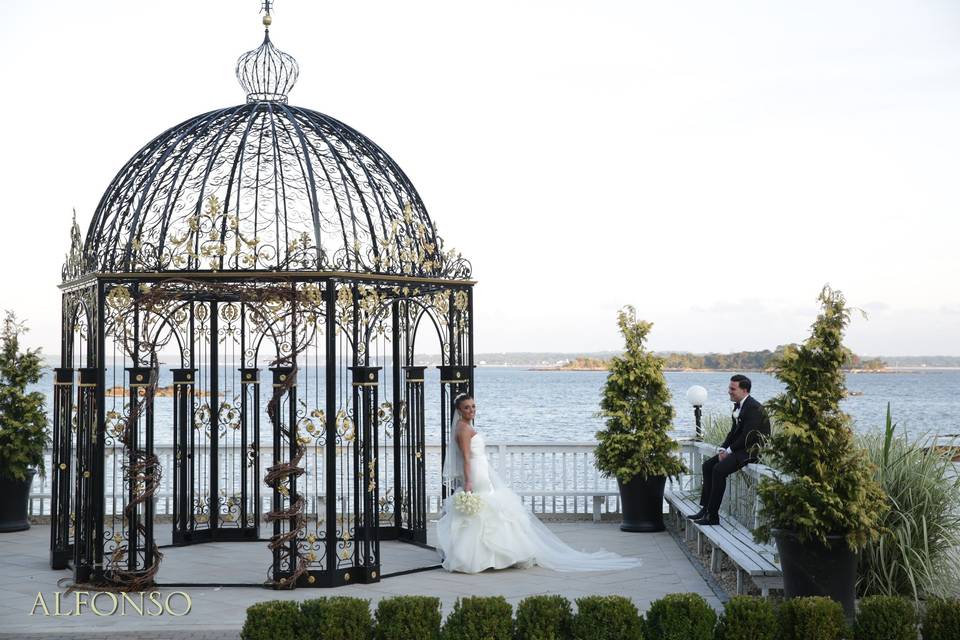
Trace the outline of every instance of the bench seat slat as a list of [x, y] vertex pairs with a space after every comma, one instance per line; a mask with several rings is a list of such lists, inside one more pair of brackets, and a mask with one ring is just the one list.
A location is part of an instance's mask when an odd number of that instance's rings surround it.
[[732, 559], [734, 563], [742, 569], [752, 575], [765, 575], [771, 566], [760, 557], [744, 547], [725, 533], [722, 527], [711, 526], [702, 528], [703, 534], [713, 543]]
[[[687, 526], [693, 526], [717, 548], [729, 557], [738, 568], [752, 577], [778, 580], [783, 578], [779, 565], [774, 561], [776, 550], [772, 546], [755, 542], [751, 532], [742, 524], [727, 516], [721, 516], [721, 526], [699, 526], [689, 522]], [[666, 500], [672, 507], [685, 516], [699, 511], [700, 506], [693, 492], [669, 490], [664, 493]]]

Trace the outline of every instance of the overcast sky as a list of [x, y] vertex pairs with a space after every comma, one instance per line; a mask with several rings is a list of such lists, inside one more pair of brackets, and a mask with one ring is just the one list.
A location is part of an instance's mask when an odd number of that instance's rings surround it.
[[[827, 281], [870, 315], [854, 321], [846, 342], [859, 354], [960, 354], [960, 6], [955, 2], [898, 1], [675, 2], [457, 1], [277, 0], [271, 32], [275, 45], [297, 57], [302, 73], [290, 101], [343, 119], [384, 147], [413, 180], [442, 236], [472, 261], [476, 279], [477, 351], [588, 351], [620, 348], [615, 311], [628, 302], [655, 325], [649, 343], [655, 349], [722, 351], [769, 348], [804, 338], [817, 310], [815, 296]], [[5, 128], [0, 164], [2, 307], [16, 310], [33, 328], [29, 342], [57, 352], [60, 268], [68, 246], [71, 209], [75, 206], [83, 232], [111, 178], [142, 145], [172, 125], [199, 113], [245, 101], [233, 73], [236, 57], [262, 41], [258, 0], [136, 1], [1, 0], [0, 7], [0, 115]]]

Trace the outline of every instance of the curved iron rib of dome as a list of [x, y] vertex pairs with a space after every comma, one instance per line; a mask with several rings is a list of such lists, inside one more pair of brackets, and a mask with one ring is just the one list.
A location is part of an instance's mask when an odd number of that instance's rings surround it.
[[84, 250], [93, 269], [104, 272], [235, 271], [340, 271], [467, 279], [472, 271], [466, 259], [445, 250], [420, 196], [405, 173], [381, 147], [345, 123], [321, 113], [287, 104], [287, 94], [300, 73], [295, 60], [272, 45], [267, 31], [262, 46], [239, 57], [236, 77], [247, 93], [247, 104], [208, 112], [178, 124], [150, 141], [121, 169], [103, 195], [88, 230]]

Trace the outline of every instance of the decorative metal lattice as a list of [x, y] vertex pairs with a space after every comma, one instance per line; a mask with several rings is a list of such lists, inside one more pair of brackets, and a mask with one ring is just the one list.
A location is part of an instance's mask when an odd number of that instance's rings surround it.
[[[174, 546], [233, 540], [263, 540], [271, 555], [267, 584], [272, 587], [327, 586], [380, 580], [380, 539], [426, 542], [426, 367], [418, 364], [415, 345], [420, 327], [434, 328], [441, 356], [438, 432], [443, 450], [451, 401], [456, 392], [473, 389], [472, 287], [470, 263], [445, 247], [416, 190], [396, 163], [371, 140], [334, 118], [287, 104], [299, 71], [296, 61], [269, 41], [272, 1], [264, 0], [264, 44], [239, 58], [236, 75], [247, 94], [247, 104], [205, 113], [172, 128], [143, 147], [118, 173], [96, 208], [84, 242], [74, 216], [63, 277], [61, 366], [56, 370], [51, 566], [62, 569], [72, 561], [75, 585], [116, 590], [140, 590], [155, 583], [163, 556], [155, 538], [155, 498], [166, 481], [173, 485], [172, 538]], [[171, 434], [174, 457], [167, 467], [155, 451], [157, 430]], [[260, 537], [262, 524], [273, 528], [269, 538]]]

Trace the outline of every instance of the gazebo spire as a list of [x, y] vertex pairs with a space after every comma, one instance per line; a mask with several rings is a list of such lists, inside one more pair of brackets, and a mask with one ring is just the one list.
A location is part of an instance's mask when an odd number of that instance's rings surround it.
[[299, 72], [299, 65], [292, 56], [276, 48], [271, 41], [269, 35], [269, 28], [272, 23], [273, 0], [264, 0], [261, 10], [264, 14], [262, 21], [265, 29], [263, 44], [256, 49], [247, 52], [240, 56], [236, 66], [237, 79], [247, 93], [247, 102], [273, 101], [286, 103], [288, 94], [296, 82]]
[[271, 10], [273, 4], [272, 0], [263, 0], [263, 5], [261, 11], [265, 13], [263, 20], [263, 23], [267, 30], [272, 22]]

